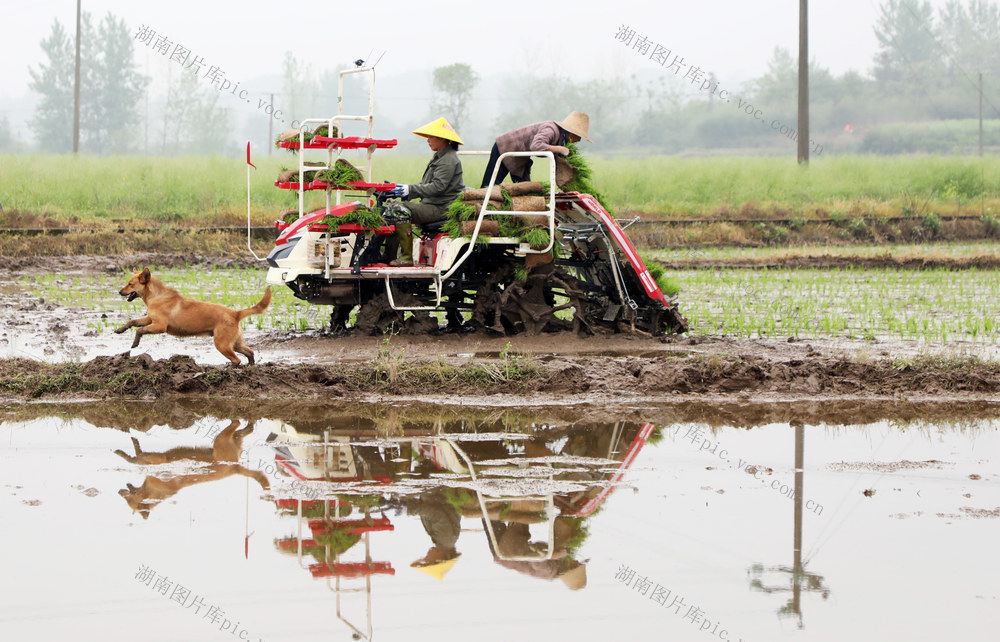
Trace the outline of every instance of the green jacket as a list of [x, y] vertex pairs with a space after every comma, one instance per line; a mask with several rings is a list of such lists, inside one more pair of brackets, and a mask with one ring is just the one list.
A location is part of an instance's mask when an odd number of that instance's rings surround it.
[[455, 149], [449, 146], [442, 150], [435, 153], [426, 168], [420, 183], [409, 185], [409, 198], [421, 198], [421, 203], [446, 207], [465, 189], [462, 165]]

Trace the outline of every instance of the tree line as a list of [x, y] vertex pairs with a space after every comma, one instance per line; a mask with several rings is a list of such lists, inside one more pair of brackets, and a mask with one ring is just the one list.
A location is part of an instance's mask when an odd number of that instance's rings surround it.
[[[834, 74], [812, 60], [810, 66], [810, 124], [817, 140], [831, 151], [892, 152], [965, 150], [979, 109], [979, 76], [983, 77], [985, 118], [1000, 119], [1000, 11], [996, 0], [951, 0], [936, 12], [926, 0], [882, 0], [873, 30], [879, 46], [869, 70]], [[520, 76], [498, 90], [509, 99], [490, 129], [498, 132], [536, 121], [558, 118], [575, 109], [589, 113], [600, 149], [661, 153], [718, 149], [750, 153], [794, 150], [797, 103], [797, 59], [787, 49], [775, 48], [764, 74], [739, 87], [729, 87], [709, 73], [717, 88], [710, 90], [669, 73], [581, 80], [562, 77]], [[149, 109], [151, 78], [140, 74], [135, 59], [136, 39], [122, 20], [109, 13], [96, 24], [87, 12], [82, 15], [81, 88], [81, 150], [95, 154], [146, 153], [215, 153], [237, 135], [235, 114], [224, 106], [215, 87], [179, 66], [169, 68], [154, 110]], [[38, 151], [66, 153], [72, 146], [74, 39], [57, 19], [41, 45], [44, 61], [30, 68], [30, 89], [41, 98], [29, 123]], [[337, 71], [315, 71], [288, 52], [282, 64], [282, 108], [298, 118], [336, 112]], [[436, 68], [431, 78], [430, 103], [415, 108], [425, 112], [414, 116], [444, 115], [463, 132], [481, 78], [468, 64], [457, 63]], [[898, 122], [963, 121], [969, 124], [935, 128], [935, 146], [921, 149], [908, 129], [888, 126]], [[0, 151], [12, 149], [13, 141], [7, 117], [0, 117]], [[994, 138], [1000, 128], [987, 128]]]

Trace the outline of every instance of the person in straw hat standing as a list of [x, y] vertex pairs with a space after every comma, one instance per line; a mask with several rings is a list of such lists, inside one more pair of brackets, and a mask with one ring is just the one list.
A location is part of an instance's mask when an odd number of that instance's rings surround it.
[[[481, 187], [488, 187], [500, 155], [508, 152], [549, 151], [564, 156], [570, 154], [566, 144], [579, 142], [581, 138], [593, 142], [588, 136], [589, 118], [587, 114], [573, 110], [563, 121], [546, 121], [536, 123], [512, 130], [498, 136], [492, 148], [490, 158], [483, 179]], [[496, 184], [500, 184], [509, 173], [513, 182], [525, 182], [530, 180], [530, 172], [532, 161], [530, 157], [506, 157], [497, 172]]]
[[458, 146], [464, 142], [443, 116], [411, 132], [425, 138], [434, 154], [427, 166], [419, 184], [395, 184], [391, 194], [404, 200], [419, 198], [419, 203], [395, 203], [388, 205], [383, 213], [386, 222], [396, 226], [396, 238], [399, 248], [399, 257], [390, 265], [412, 265], [411, 223], [426, 224], [445, 219], [448, 205], [465, 189], [462, 165], [457, 153]]

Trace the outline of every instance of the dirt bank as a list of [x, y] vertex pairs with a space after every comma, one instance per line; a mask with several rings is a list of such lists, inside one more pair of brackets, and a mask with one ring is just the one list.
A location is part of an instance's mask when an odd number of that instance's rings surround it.
[[[843, 398], [945, 398], [990, 399], [1000, 393], [1000, 364], [959, 357], [902, 359], [885, 357], [872, 359], [824, 354], [807, 345], [788, 344], [788, 348], [764, 350], [753, 341], [689, 340], [661, 343], [659, 339], [625, 340], [600, 338], [548, 337], [545, 351], [533, 350], [532, 341], [509, 340], [512, 350], [502, 355], [490, 350], [462, 353], [476, 339], [467, 335], [442, 341], [396, 337], [388, 345], [365, 338], [330, 339], [317, 336], [296, 338], [278, 360], [240, 368], [201, 364], [188, 355], [156, 360], [146, 353], [133, 357], [102, 355], [81, 363], [41, 363], [23, 358], [0, 361], [0, 378], [8, 398], [157, 398], [178, 395], [222, 396], [249, 399], [311, 398], [357, 400], [385, 397], [494, 403], [575, 403], [636, 402], [712, 396], [746, 399]], [[601, 344], [601, 353], [588, 352]]]

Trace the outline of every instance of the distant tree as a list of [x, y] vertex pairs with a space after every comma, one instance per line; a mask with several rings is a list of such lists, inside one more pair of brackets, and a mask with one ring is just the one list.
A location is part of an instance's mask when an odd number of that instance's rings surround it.
[[4, 115], [0, 115], [0, 152], [9, 152], [16, 151], [16, 145], [11, 130], [9, 121], [5, 113]]
[[933, 11], [928, 1], [912, 0], [885, 0], [880, 6], [874, 31], [879, 44], [879, 50], [875, 57], [874, 78], [880, 84], [897, 84], [903, 81], [915, 84], [925, 92], [940, 80], [944, 67], [941, 48], [937, 40]]
[[751, 92], [757, 100], [771, 104], [782, 104], [790, 102], [794, 104], [796, 100], [798, 88], [798, 65], [797, 58], [792, 56], [789, 50], [781, 47], [776, 46], [768, 63], [768, 72], [751, 83]]
[[88, 149], [100, 153], [123, 153], [135, 148], [136, 129], [141, 120], [139, 104], [151, 79], [139, 73], [134, 56], [134, 39], [123, 19], [117, 18], [109, 12], [102, 20], [96, 34], [98, 44], [89, 53], [89, 70], [86, 87], [86, 109], [81, 111], [87, 114], [85, 133]]
[[475, 87], [478, 83], [479, 77], [468, 64], [456, 63], [451, 65], [436, 68], [433, 73], [431, 110], [436, 114], [443, 115], [456, 130], [460, 130], [466, 118], [469, 100]]
[[[284, 113], [288, 122], [294, 119], [302, 119], [316, 117], [318, 115], [314, 113], [317, 90], [316, 84], [311, 76], [309, 68], [290, 52], [286, 52], [284, 58], [282, 66], [283, 72], [283, 88], [280, 106], [276, 105], [276, 109], [280, 108]], [[332, 91], [336, 94], [336, 84]]]
[[189, 70], [182, 70], [177, 77], [168, 80], [167, 97], [164, 118], [163, 152], [169, 154], [181, 154], [215, 152], [223, 148], [229, 138], [230, 124], [227, 111], [219, 107], [219, 93], [213, 86], [205, 84], [196, 73]]
[[579, 82], [560, 76], [518, 78], [506, 92], [520, 108], [501, 115], [497, 120], [497, 133], [532, 123], [547, 120], [561, 120], [571, 111], [580, 111], [588, 114], [590, 121], [590, 137], [597, 141], [595, 134], [603, 140], [602, 146], [619, 145], [632, 135], [632, 113], [644, 96], [643, 89], [632, 85], [635, 79], [619, 77], [595, 79]]
[[[798, 92], [798, 60], [786, 48], [776, 47], [768, 64], [768, 73], [750, 82], [748, 92], [759, 105], [771, 109], [796, 109]], [[835, 79], [826, 68], [820, 67], [815, 60], [811, 60], [809, 66], [810, 101], [814, 102], [833, 98], [838, 92]]]
[[41, 41], [40, 45], [46, 60], [36, 69], [29, 67], [30, 80], [29, 88], [40, 95], [41, 99], [29, 124], [41, 150], [47, 152], [67, 152], [72, 150], [74, 92], [74, 45], [58, 20], [54, 20], [49, 36]]
[[995, 2], [987, 0], [969, 0], [967, 7], [957, 0], [951, 0], [939, 13], [941, 39], [948, 53], [947, 60], [949, 77], [954, 83], [967, 84], [980, 72], [987, 72], [994, 78], [1000, 77], [1000, 9]]
[[[124, 21], [108, 13], [97, 30], [93, 28], [89, 12], [81, 15], [81, 69], [80, 110], [81, 150], [102, 153], [121, 153], [133, 148], [134, 130], [139, 121], [139, 102], [150, 80], [137, 72], [133, 54], [133, 40]], [[64, 152], [72, 150], [74, 91], [75, 39], [70, 37], [57, 19], [48, 37], [40, 43], [47, 60], [36, 69], [28, 68], [32, 79], [28, 87], [42, 97], [30, 124], [42, 151]]]

